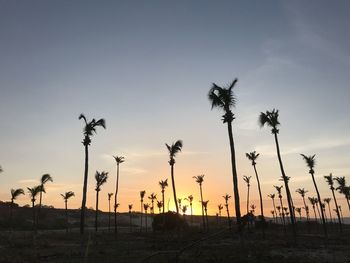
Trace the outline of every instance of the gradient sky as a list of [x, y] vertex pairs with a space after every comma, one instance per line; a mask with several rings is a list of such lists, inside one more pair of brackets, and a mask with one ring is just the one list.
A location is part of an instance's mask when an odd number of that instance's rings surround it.
[[[175, 171], [178, 197], [194, 194], [198, 210], [199, 189], [192, 176], [205, 173], [204, 197], [209, 200], [209, 211], [212, 215], [226, 192], [233, 196], [227, 130], [220, 120], [222, 113], [211, 109], [206, 96], [212, 82], [225, 86], [237, 76], [239, 80], [235, 92], [238, 101], [235, 111], [234, 131], [242, 208], [245, 214], [246, 188], [241, 176], [253, 174], [253, 169], [244, 154], [255, 149], [261, 154], [257, 167], [259, 171], [268, 216], [271, 204], [266, 195], [273, 192], [273, 184], [281, 184], [274, 142], [269, 129], [258, 127], [258, 115], [262, 111], [278, 108], [280, 112], [280, 143], [287, 175], [291, 177], [290, 185], [297, 207], [302, 205], [294, 190], [303, 186], [316, 196], [307, 168], [298, 153], [317, 154], [316, 178], [323, 198], [331, 195], [322, 176], [331, 172], [336, 176], [345, 176], [350, 183], [349, 149], [350, 49], [350, 1], [342, 1], [110, 1], [0, 1], [0, 164], [4, 170], [0, 177], [0, 200], [10, 200], [9, 188], [34, 186], [42, 174], [50, 173], [55, 181], [47, 186], [48, 193], [44, 196], [43, 203], [63, 207], [63, 202], [59, 194], [71, 190], [77, 194], [70, 201], [70, 207], [77, 208], [81, 205], [84, 157], [82, 141], [83, 122], [78, 120], [79, 113], [84, 113], [89, 118], [106, 118], [107, 130], [100, 130], [92, 139], [88, 199], [87, 206], [95, 206], [94, 171], [103, 170], [110, 172], [109, 182], [102, 187], [100, 208], [107, 210], [107, 193], [114, 191], [116, 165], [111, 155], [124, 155], [127, 161], [121, 165], [120, 192], [121, 211], [126, 211], [130, 202], [138, 209], [139, 190], [160, 193], [158, 181], [169, 177], [168, 155], [164, 144], [180, 139], [184, 141], [183, 153], [178, 155]], [[258, 205], [256, 180], [252, 180], [252, 202]], [[17, 202], [22, 205], [29, 202], [29, 196], [22, 196]], [[350, 215], [345, 206], [345, 199], [340, 199], [345, 214]], [[165, 194], [171, 197], [170, 186]]]

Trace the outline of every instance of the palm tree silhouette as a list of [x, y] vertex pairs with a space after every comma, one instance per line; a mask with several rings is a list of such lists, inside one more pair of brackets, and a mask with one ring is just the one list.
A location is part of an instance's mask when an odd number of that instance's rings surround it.
[[36, 231], [36, 218], [35, 203], [37, 195], [39, 194], [42, 189], [40, 184], [31, 188], [27, 188], [30, 195], [31, 200], [32, 204], [33, 218], [33, 229], [35, 233]]
[[95, 132], [96, 134], [96, 128], [100, 126], [101, 126], [106, 129], [105, 120], [100, 118], [97, 122], [94, 118], [89, 123], [83, 113], [79, 116], [79, 120], [83, 119], [85, 123], [83, 134], [84, 136], [83, 143], [85, 150], [85, 161], [84, 174], [83, 193], [81, 211], [80, 229], [80, 233], [83, 234], [84, 233], [85, 221], [86, 199], [87, 193], [88, 171], [88, 163], [89, 159], [88, 148], [91, 143], [91, 137]]
[[159, 181], [159, 184], [161, 188], [162, 198], [163, 211], [162, 211], [164, 214], [165, 210], [164, 212], [165, 208], [165, 189], [168, 185], [167, 180], [169, 179], [167, 179]]
[[223, 209], [223, 205], [221, 204], [219, 204], [218, 207], [218, 212], [219, 220], [219, 224], [221, 221], [221, 210]]
[[140, 191], [140, 195], [141, 211], [141, 216], [140, 220], [141, 224], [140, 228], [140, 232], [142, 232], [142, 228], [143, 214], [143, 205], [144, 197], [146, 193], [146, 191], [142, 190], [144, 191]]
[[178, 201], [179, 209], [182, 210], [181, 206], [182, 200], [182, 198], [178, 198]]
[[204, 209], [206, 222], [205, 225], [206, 230], [208, 231], [209, 228], [208, 221], [207, 207], [209, 200], [205, 201], [203, 201], [201, 202], [202, 206]]
[[205, 215], [204, 210], [205, 210], [203, 206], [204, 203], [203, 198], [202, 188], [202, 184], [204, 181], [204, 176], [206, 175], [199, 175], [197, 176], [193, 176], [193, 177], [198, 184], [199, 184], [200, 190], [201, 203], [202, 213], [203, 229], [205, 229], [206, 228], [205, 223], [206, 222], [205, 219]]
[[321, 199], [319, 191], [314, 177], [315, 156], [316, 155], [308, 156], [301, 154], [306, 163], [308, 168], [309, 168], [309, 172], [312, 177], [313, 183], [316, 191], [320, 209], [321, 211], [322, 222], [325, 236], [327, 237], [328, 236], [327, 232], [327, 228], [326, 224], [325, 217], [322, 207], [322, 202], [321, 204], [322, 199]]
[[108, 176], [108, 172], [103, 172], [105, 171], [100, 172], [96, 171], [95, 177], [96, 183], [96, 189], [95, 187], [96, 195], [96, 202], [95, 219], [95, 230], [97, 233], [98, 229], [98, 211], [99, 197], [99, 193], [103, 184], [107, 182]]
[[282, 214], [281, 212], [283, 225], [284, 227], [284, 231], [286, 232], [285, 224], [286, 226], [285, 219], [285, 215], [283, 209], [282, 195], [281, 191], [283, 187], [284, 186], [274, 186], [274, 187], [278, 193], [278, 197], [280, 201], [280, 206], [282, 209]]
[[10, 223], [12, 224], [13, 220], [12, 222], [12, 215], [13, 211], [14, 201], [15, 200], [21, 195], [24, 195], [24, 190], [21, 188], [17, 188], [19, 189], [11, 189], [11, 197], [10, 214]]
[[182, 206], [182, 210], [181, 208], [182, 211], [184, 220], [186, 221], [186, 214], [188, 206], [186, 205]]
[[111, 198], [113, 195], [113, 193], [108, 193], [108, 209], [109, 207], [108, 214], [108, 231], [110, 231], [111, 215], [111, 203], [110, 205]]
[[344, 176], [342, 177], [335, 177], [334, 180], [336, 180], [339, 186], [335, 189], [339, 191], [339, 193], [340, 193], [344, 195], [348, 205], [349, 211], [350, 209], [350, 186], [346, 186], [346, 181]]
[[132, 215], [131, 212], [132, 214], [132, 209], [133, 205], [131, 204], [128, 205], [129, 211], [129, 220], [130, 232], [132, 232]]
[[301, 218], [302, 214], [301, 213], [302, 209], [297, 207], [296, 209], [295, 207], [295, 211], [299, 214], [299, 220], [301, 223]]
[[309, 220], [309, 213], [307, 205], [306, 206], [305, 196], [308, 191], [303, 188], [299, 188], [295, 191], [300, 194], [303, 200], [304, 208], [306, 212], [306, 216], [308, 222]]
[[118, 196], [119, 184], [119, 168], [120, 164], [124, 162], [125, 160], [126, 159], [122, 156], [113, 156], [117, 164], [117, 170], [116, 183], [114, 203], [114, 224], [115, 232], [116, 234], [118, 229], [117, 226], [117, 205], [118, 201], [117, 200]]
[[339, 211], [341, 216], [342, 222], [344, 225], [344, 220], [341, 207], [339, 204], [338, 209]]
[[235, 148], [232, 129], [232, 123], [235, 118], [233, 113], [231, 109], [236, 105], [236, 99], [233, 93], [233, 88], [238, 81], [236, 78], [227, 88], [219, 87], [214, 82], [208, 94], [208, 98], [211, 103], [211, 108], [218, 108], [224, 110], [223, 120], [222, 118], [223, 123], [227, 123], [228, 133], [230, 146], [231, 156], [232, 175], [233, 179], [233, 185], [235, 205], [236, 218], [238, 226], [239, 232], [241, 231], [241, 221], [240, 202], [238, 184], [238, 178], [236, 164], [235, 152]]
[[225, 197], [224, 195], [223, 197], [225, 201], [225, 206], [227, 214], [228, 224], [229, 228], [231, 228], [231, 222], [230, 218], [228, 201], [231, 197], [231, 196], [226, 193]]
[[314, 213], [315, 220], [316, 222], [318, 221], [316, 213], [315, 206], [316, 205], [318, 201], [317, 198], [313, 197], [308, 197], [309, 200], [312, 206]]
[[324, 198], [323, 200], [325, 205], [327, 203], [329, 213], [330, 217], [330, 222], [334, 222], [333, 221], [330, 205], [330, 201], [333, 199], [329, 198]]
[[42, 194], [43, 192], [46, 193], [45, 186], [45, 184], [49, 182], [53, 182], [53, 178], [48, 174], [44, 174], [44, 176], [43, 174], [40, 180], [40, 185], [41, 187], [39, 199], [39, 206], [38, 213], [40, 213], [40, 211], [42, 204]]
[[189, 201], [191, 213], [191, 226], [193, 223], [193, 206], [192, 208], [193, 202], [193, 197], [194, 196], [190, 195], [186, 198], [184, 199], [188, 201]]
[[68, 214], [68, 199], [76, 195], [73, 193], [75, 192], [69, 191], [62, 194], [61, 195], [65, 203], [65, 209], [66, 225], [66, 232], [67, 234], [69, 229]]
[[163, 202], [161, 201], [157, 201], [157, 207], [160, 215], [161, 212], [162, 207], [163, 209]]
[[280, 152], [279, 144], [278, 139], [279, 129], [277, 128], [280, 124], [279, 120], [278, 119], [279, 115], [279, 111], [274, 109], [271, 111], [266, 111], [265, 113], [261, 112], [259, 117], [259, 121], [261, 126], [262, 127], [266, 125], [272, 128], [271, 132], [274, 136], [276, 147], [277, 154], [281, 172], [286, 192], [289, 210], [290, 211], [292, 227], [294, 240], [296, 243], [296, 233], [295, 220], [293, 208], [293, 204], [291, 194], [289, 188], [288, 182], [288, 178], [285, 173], [284, 169]]
[[254, 215], [256, 207], [256, 205], [255, 204], [251, 204], [250, 207], [251, 208], [250, 213], [252, 213]]
[[273, 222], [276, 222], [277, 221], [275, 217], [275, 211], [274, 210], [270, 210], [271, 215], [272, 213], [273, 218]]
[[181, 140], [177, 140], [176, 142], [171, 145], [165, 144], [169, 152], [169, 156], [170, 160], [169, 159], [169, 164], [171, 168], [171, 174], [172, 184], [174, 199], [176, 210], [177, 213], [179, 213], [179, 209], [177, 201], [176, 192], [175, 181], [174, 176], [174, 172], [175, 158], [177, 154], [177, 153], [181, 152], [183, 146], [183, 142]]
[[333, 199], [335, 203], [336, 208], [335, 210], [337, 215], [338, 221], [340, 232], [342, 232], [342, 225], [340, 213], [338, 207], [337, 198], [336, 200], [335, 194], [334, 179], [332, 174], [331, 172], [328, 176], [324, 176], [325, 179], [329, 186], [333, 196]]
[[144, 206], [145, 214], [145, 218], [146, 232], [147, 234], [148, 224], [147, 220], [148, 218], [148, 214], [147, 216], [148, 212], [149, 204], [145, 203], [147, 204], [142, 205]]
[[155, 193], [151, 193], [151, 195], [147, 198], [151, 200], [151, 207], [150, 207], [152, 215], [154, 214], [154, 201], [157, 200], [157, 195]]
[[248, 190], [247, 191], [247, 215], [249, 212], [249, 200], [250, 186], [250, 182], [251, 176], [243, 176], [243, 180], [246, 182]]
[[275, 198], [275, 194], [269, 194], [268, 197], [272, 199], [273, 204], [274, 212], [276, 216], [276, 223], [278, 223], [277, 217], [277, 213], [274, 199]]

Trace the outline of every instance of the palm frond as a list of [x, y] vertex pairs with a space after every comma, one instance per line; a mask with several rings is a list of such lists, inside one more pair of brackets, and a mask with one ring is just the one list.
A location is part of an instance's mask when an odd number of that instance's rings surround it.
[[41, 180], [40, 178], [41, 184], [45, 184], [50, 181], [51, 182], [53, 182], [53, 178], [49, 175], [51, 174], [44, 174], [43, 176], [42, 174]]
[[123, 163], [125, 161], [125, 157], [121, 156], [113, 156], [115, 160], [117, 163], [118, 164]]
[[18, 196], [22, 194], [24, 195], [24, 190], [21, 188], [17, 189], [11, 189], [11, 200], [15, 200]]
[[305, 156], [307, 155], [302, 154], [301, 155], [305, 161], [307, 165], [310, 169], [311, 171], [314, 168], [315, 164], [315, 155]]
[[201, 185], [204, 181], [204, 176], [206, 175], [203, 174], [201, 175], [193, 176], [193, 177], [197, 183]]
[[107, 182], [108, 176], [108, 172], [103, 171], [101, 172], [96, 171], [95, 176], [96, 183], [96, 187], [95, 189], [96, 191], [100, 191], [101, 186], [105, 183]]

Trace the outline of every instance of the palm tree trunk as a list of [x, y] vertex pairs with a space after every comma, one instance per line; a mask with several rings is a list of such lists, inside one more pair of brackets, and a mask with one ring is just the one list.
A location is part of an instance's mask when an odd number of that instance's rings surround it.
[[11, 228], [12, 230], [13, 223], [12, 219], [12, 215], [13, 211], [12, 212], [13, 209], [14, 201], [12, 198], [10, 208], [10, 220]]
[[116, 188], [114, 198], [115, 196], [114, 201], [114, 223], [115, 233], [117, 233], [117, 199], [118, 195], [119, 181], [119, 163], [117, 163], [117, 173], [116, 184]]
[[317, 223], [318, 219], [317, 221], [317, 216], [314, 204], [312, 207], [313, 207], [315, 220]]
[[336, 208], [336, 212], [338, 219], [339, 226], [340, 230], [341, 233], [342, 231], [342, 224], [340, 215], [338, 205], [337, 200], [335, 196], [334, 190], [333, 188], [331, 189], [332, 193]]
[[247, 212], [246, 212], [248, 215], [249, 211], [249, 199], [250, 185], [248, 185], [247, 189], [248, 187], [247, 194]]
[[36, 202], [32, 201], [32, 209], [33, 223], [33, 228], [35, 234], [36, 232], [36, 218], [35, 207], [35, 203]]
[[147, 218], [147, 210], [145, 213], [145, 222], [146, 232], [147, 234], [148, 227], [147, 223], [148, 225]]
[[231, 230], [231, 225], [230, 216], [229, 212], [228, 203], [225, 204], [226, 208], [228, 223], [228, 225]]
[[331, 210], [329, 202], [328, 205], [327, 203], [330, 217], [330, 221], [332, 224], [333, 220]]
[[176, 209], [176, 213], [178, 214], [179, 213], [178, 202], [177, 204], [176, 190], [175, 186], [174, 173], [174, 165], [171, 165], [171, 174], [172, 184], [174, 199], [174, 201]]
[[316, 182], [315, 183], [314, 173], [311, 173], [313, 182], [315, 187], [316, 192], [318, 197], [318, 201], [321, 212], [323, 228], [324, 229], [324, 233], [327, 239], [327, 236], [328, 238], [326, 223], [324, 213], [322, 207], [321, 199], [320, 194], [318, 190]]
[[80, 229], [80, 234], [82, 234], [84, 233], [85, 221], [86, 200], [87, 190], [88, 170], [88, 145], [85, 145], [85, 167], [84, 174], [83, 193], [81, 210]]
[[[291, 217], [292, 228], [294, 240], [296, 243], [296, 236], [295, 219], [294, 214], [292, 201], [287, 179], [284, 169], [280, 153], [279, 143], [278, 140], [277, 133], [274, 133], [275, 142], [276, 146], [277, 152], [280, 168], [285, 186], [287, 197], [288, 205]], [[284, 216], [283, 219], [284, 221]]]
[[205, 209], [206, 225], [206, 231], [209, 231], [208, 218], [207, 209]]
[[350, 212], [350, 205], [349, 198], [347, 196], [346, 198], [349, 210]]
[[283, 198], [279, 197], [281, 207], [282, 221], [284, 229], [285, 234], [286, 232], [286, 226], [285, 217], [283, 209], [283, 204], [282, 199]]
[[235, 206], [236, 218], [238, 227], [238, 231], [241, 232], [241, 221], [240, 202], [238, 186], [238, 182], [236, 166], [235, 153], [235, 149], [233, 136], [232, 127], [232, 123], [233, 122], [229, 121], [227, 123], [230, 146], [231, 156], [232, 173], [233, 181], [233, 186], [235, 202]]
[[264, 218], [263, 203], [261, 190], [259, 178], [256, 167], [257, 166], [253, 165], [255, 173], [258, 186], [259, 195], [260, 199], [260, 205], [262, 220], [264, 220]]
[[274, 199], [275, 198], [272, 198], [274, 210], [276, 217], [276, 223], [278, 223], [278, 216], [275, 204]]
[[143, 201], [141, 201], [141, 210], [140, 225], [140, 232], [142, 232], [142, 228], [143, 218]]
[[96, 191], [96, 204], [95, 219], [95, 232], [99, 231], [98, 230], [98, 211], [99, 195], [99, 191]]
[[69, 226], [68, 223], [68, 213], [67, 200], [65, 200], [65, 209], [66, 223], [66, 233], [68, 233]]
[[206, 228], [205, 223], [204, 213], [203, 200], [202, 189], [202, 185], [200, 185], [200, 191], [201, 201], [202, 215], [203, 225], [203, 229], [204, 229]]
[[305, 198], [303, 195], [302, 197], [304, 205], [305, 213], [306, 211], [307, 221], [309, 221], [309, 213], [306, 203]]
[[109, 207], [108, 218], [108, 230], [110, 233], [110, 229], [111, 217], [111, 213], [110, 202], [110, 198], [108, 201], [109, 205], [108, 203]]
[[165, 200], [165, 194], [163, 189], [162, 192], [162, 211], [164, 215], [165, 209], [165, 202], [164, 204]]
[[191, 215], [191, 227], [193, 224], [193, 213], [192, 202], [190, 203]]

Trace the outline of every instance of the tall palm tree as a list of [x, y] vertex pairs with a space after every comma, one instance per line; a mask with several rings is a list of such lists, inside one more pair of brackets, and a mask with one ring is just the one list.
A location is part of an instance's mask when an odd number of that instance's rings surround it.
[[74, 192], [70, 191], [69, 191], [62, 194], [61, 195], [65, 203], [65, 209], [66, 225], [66, 232], [68, 233], [69, 228], [68, 215], [68, 199], [69, 199], [74, 196], [75, 196]]
[[79, 120], [82, 119], [84, 120], [85, 124], [83, 132], [84, 138], [82, 143], [83, 143], [85, 150], [85, 161], [84, 174], [83, 193], [81, 211], [80, 229], [80, 233], [83, 234], [84, 233], [85, 221], [86, 199], [87, 193], [88, 171], [88, 163], [89, 159], [88, 148], [91, 143], [91, 138], [94, 133], [96, 133], [96, 128], [100, 126], [104, 128], [106, 128], [105, 121], [104, 119], [100, 119], [96, 121], [95, 119], [92, 119], [89, 123], [83, 113], [79, 116]]
[[280, 205], [282, 209], [282, 214], [281, 212], [283, 225], [284, 227], [284, 231], [286, 231], [285, 225], [286, 225], [285, 219], [285, 215], [283, 209], [284, 205], [283, 207], [282, 194], [282, 190], [283, 186], [274, 186], [274, 187], [278, 193], [278, 197], [280, 201]]
[[312, 206], [314, 213], [315, 220], [316, 222], [318, 221], [316, 212], [315, 205], [316, 205], [318, 201], [317, 198], [313, 197], [308, 197], [309, 200]]
[[159, 214], [161, 213], [161, 209], [163, 208], [163, 202], [161, 201], [157, 201], [157, 206]]
[[124, 162], [125, 160], [126, 159], [122, 156], [113, 156], [117, 164], [117, 168], [116, 185], [114, 199], [114, 224], [115, 232], [116, 234], [118, 229], [117, 226], [117, 207], [118, 199], [117, 201], [118, 196], [119, 184], [119, 168], [120, 164]]
[[148, 214], [147, 216], [148, 212], [149, 204], [147, 203], [142, 206], [144, 206], [145, 214], [145, 220], [146, 232], [147, 234], [148, 224], [147, 220], [148, 218]]
[[132, 209], [133, 205], [131, 204], [128, 205], [129, 211], [129, 218], [130, 232], [132, 232]]
[[206, 175], [199, 175], [197, 176], [193, 176], [193, 177], [198, 184], [199, 184], [200, 190], [201, 204], [202, 212], [203, 228], [204, 229], [206, 228], [205, 223], [205, 215], [204, 210], [205, 210], [203, 206], [204, 202], [203, 199], [202, 187], [202, 183], [204, 182], [204, 176]]
[[193, 204], [193, 197], [194, 196], [190, 195], [186, 198], [184, 199], [188, 201], [190, 205], [191, 215], [191, 226], [193, 223], [193, 206], [192, 208]]
[[165, 144], [168, 150], [170, 161], [169, 159], [169, 164], [171, 168], [171, 176], [173, 192], [175, 206], [176, 208], [176, 212], [179, 213], [179, 209], [177, 201], [176, 192], [175, 181], [174, 176], [174, 172], [175, 158], [177, 154], [177, 153], [181, 152], [183, 146], [183, 142], [181, 140], [177, 140], [176, 142], [171, 145]]
[[223, 206], [224, 205], [220, 204], [218, 206], [218, 211], [219, 221], [221, 221], [221, 212], [223, 208]]
[[314, 176], [315, 159], [315, 155], [309, 156], [307, 156], [303, 154], [301, 154], [302, 158], [304, 159], [306, 163], [308, 168], [309, 168], [309, 172], [312, 178], [313, 182], [317, 195], [319, 205], [321, 212], [322, 222], [325, 236], [327, 237], [328, 236], [327, 231], [327, 229], [325, 217], [322, 207], [322, 201], [316, 182]]
[[274, 212], [276, 216], [276, 223], [278, 223], [277, 217], [277, 213], [274, 199], [275, 198], [275, 194], [269, 194], [268, 197], [272, 199], [273, 204]]
[[111, 202], [111, 198], [113, 195], [113, 193], [108, 193], [108, 209], [109, 207], [108, 214], [108, 231], [110, 231], [111, 215], [111, 204], [110, 200]]
[[201, 202], [202, 206], [204, 209], [206, 222], [205, 225], [206, 230], [208, 231], [209, 228], [208, 221], [207, 207], [209, 200], [205, 201], [203, 201]]
[[96, 202], [95, 219], [95, 230], [97, 233], [98, 229], [98, 211], [99, 197], [99, 193], [103, 184], [107, 182], [108, 176], [108, 172], [103, 172], [105, 171], [100, 172], [96, 171], [95, 177], [96, 183], [96, 189], [95, 187], [96, 195]]
[[153, 216], [154, 212], [154, 201], [157, 200], [157, 195], [155, 193], [151, 193], [151, 195], [147, 198], [151, 200], [151, 205], [150, 210], [151, 208], [151, 213]]
[[233, 188], [235, 204], [236, 218], [239, 230], [241, 230], [241, 221], [240, 202], [238, 184], [238, 178], [236, 165], [235, 150], [232, 127], [232, 123], [235, 118], [232, 109], [236, 103], [236, 99], [233, 93], [233, 88], [239, 79], [235, 79], [228, 87], [220, 87], [213, 83], [212, 87], [209, 91], [208, 98], [211, 104], [211, 108], [218, 108], [224, 111], [222, 118], [223, 123], [227, 123], [228, 132], [230, 148], [231, 156], [232, 175], [233, 181]]
[[28, 186], [28, 192], [30, 195], [31, 200], [32, 204], [33, 218], [33, 229], [35, 233], [36, 231], [36, 218], [35, 203], [37, 195], [40, 193], [41, 189], [41, 185], [40, 185], [29, 188]]
[[272, 128], [271, 132], [274, 136], [276, 147], [277, 154], [281, 172], [285, 187], [288, 205], [291, 217], [292, 229], [293, 231], [294, 241], [296, 241], [296, 233], [295, 220], [293, 208], [293, 203], [288, 183], [288, 178], [285, 173], [281, 156], [280, 151], [279, 143], [278, 139], [279, 129], [277, 128], [280, 124], [279, 120], [278, 119], [279, 115], [279, 111], [274, 109], [271, 111], [266, 111], [265, 113], [261, 112], [259, 117], [259, 121], [261, 126], [262, 127], [266, 125]]
[[11, 198], [10, 215], [10, 221], [12, 225], [12, 212], [14, 204], [14, 200], [16, 200], [20, 195], [24, 195], [24, 190], [21, 188], [17, 188], [19, 189], [11, 189]]
[[231, 196], [226, 193], [227, 194], [223, 196], [223, 197], [225, 201], [225, 206], [227, 214], [228, 224], [229, 228], [231, 228], [231, 222], [230, 218], [228, 201], [231, 197]]
[[[260, 154], [255, 151], [248, 153], [246, 153], [246, 157], [251, 161], [252, 166], [253, 166], [256, 177], [258, 187], [260, 202], [260, 207], [262, 220], [264, 221], [264, 217], [263, 204], [262, 194], [261, 190], [259, 177], [258, 174], [256, 167], [256, 161]], [[263, 229], [264, 231], [264, 228]]]
[[167, 179], [159, 181], [159, 184], [161, 188], [162, 197], [162, 201], [163, 209], [162, 211], [164, 214], [165, 210], [164, 212], [165, 208], [165, 189], [168, 185], [167, 180], [169, 179]]
[[41, 190], [39, 196], [39, 206], [38, 213], [40, 213], [40, 211], [42, 204], [42, 194], [43, 192], [46, 193], [45, 186], [48, 182], [53, 182], [53, 178], [48, 174], [43, 174], [40, 180], [40, 182]]
[[303, 200], [304, 207], [306, 214], [307, 221], [309, 221], [309, 211], [307, 205], [306, 206], [305, 196], [308, 191], [303, 188], [299, 188], [295, 191], [300, 194]]
[[141, 216], [140, 221], [141, 223], [140, 230], [142, 233], [143, 214], [143, 205], [144, 197], [146, 193], [146, 191], [142, 190], [144, 191], [140, 191], [140, 195], [141, 211]]
[[342, 177], [335, 177], [334, 180], [336, 180], [338, 184], [338, 188], [337, 186], [336, 190], [340, 191], [338, 192], [344, 195], [348, 205], [349, 211], [350, 209], [350, 186], [346, 186], [346, 181], [344, 176]]
[[329, 186], [333, 196], [333, 199], [335, 203], [336, 208], [335, 210], [337, 215], [339, 227], [339, 228], [342, 233], [342, 224], [340, 212], [338, 207], [338, 203], [336, 198], [335, 195], [334, 179], [332, 173], [328, 174], [330, 175], [324, 176], [324, 177]]
[[332, 213], [331, 212], [330, 203], [332, 199], [333, 198], [324, 198], [323, 200], [325, 205], [326, 204], [327, 204], [330, 217], [330, 222], [333, 222]]
[[247, 190], [248, 188], [247, 193], [247, 213], [246, 211], [247, 215], [249, 212], [249, 202], [250, 186], [250, 182], [251, 176], [243, 176], [243, 180], [245, 181], [247, 185]]

